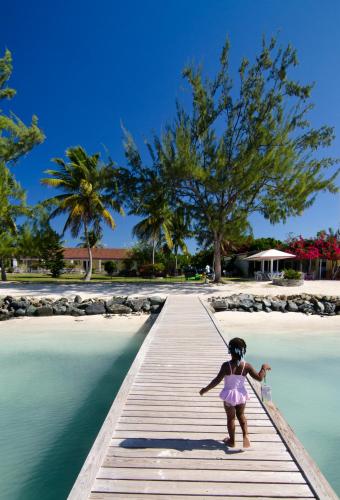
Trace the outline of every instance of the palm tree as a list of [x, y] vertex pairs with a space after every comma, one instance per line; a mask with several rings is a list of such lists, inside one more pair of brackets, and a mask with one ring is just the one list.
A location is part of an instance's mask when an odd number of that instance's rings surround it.
[[44, 205], [51, 205], [57, 207], [51, 212], [50, 219], [62, 214], [68, 214], [63, 230], [63, 235], [68, 228], [75, 239], [83, 228], [86, 245], [88, 250], [89, 264], [84, 280], [90, 281], [92, 273], [92, 253], [89, 233], [92, 229], [97, 235], [101, 230], [101, 222], [107, 224], [111, 229], [115, 229], [115, 222], [109, 210], [111, 210], [124, 214], [123, 210], [118, 200], [113, 197], [109, 190], [110, 183], [114, 182], [114, 171], [112, 163], [106, 165], [101, 162], [99, 153], [89, 156], [82, 147], [78, 146], [67, 149], [66, 154], [68, 162], [58, 158], [53, 159], [54, 163], [58, 166], [58, 170], [48, 170], [44, 172], [52, 177], [41, 179], [42, 184], [61, 189], [63, 193], [45, 201]]
[[143, 241], [151, 242], [152, 246], [152, 264], [155, 265], [155, 252], [157, 245], [159, 245], [163, 237], [171, 250], [173, 246], [171, 235], [172, 214], [162, 189], [159, 188], [158, 180], [153, 179], [148, 187], [147, 194], [140, 203], [137, 209], [133, 213], [137, 215], [147, 216], [133, 227], [133, 236], [134, 236]]
[[177, 265], [178, 251], [180, 248], [185, 255], [189, 254], [188, 253], [188, 249], [184, 239], [191, 236], [190, 226], [190, 222], [188, 216], [183, 207], [178, 207], [173, 214], [171, 225], [171, 230], [173, 246], [173, 249], [175, 257], [175, 275], [177, 275]]
[[[102, 232], [98, 233], [96, 233], [94, 229], [92, 229], [88, 231], [88, 235], [89, 241], [91, 248], [103, 248], [102, 237]], [[87, 242], [85, 237], [81, 235], [80, 239], [80, 243], [76, 247], [83, 248], [87, 248]]]

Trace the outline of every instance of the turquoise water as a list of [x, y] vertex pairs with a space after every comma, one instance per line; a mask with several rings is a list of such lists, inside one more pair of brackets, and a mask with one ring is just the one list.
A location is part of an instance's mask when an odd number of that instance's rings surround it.
[[121, 384], [146, 334], [135, 331], [136, 326], [130, 322], [122, 331], [115, 331], [114, 320], [107, 320], [89, 334], [85, 332], [81, 322], [71, 322], [61, 328], [54, 318], [46, 333], [46, 327], [42, 328], [36, 319], [34, 333], [29, 321], [11, 320], [10, 331], [3, 322], [0, 326], [0, 500], [61, 500], [66, 498]]
[[340, 393], [339, 389], [340, 371], [340, 333], [304, 333], [291, 331], [286, 333], [255, 333], [244, 335], [248, 348], [247, 360], [259, 368], [262, 362], [269, 362], [272, 367], [272, 371], [267, 378], [267, 383], [271, 384], [273, 401], [281, 411], [292, 428], [307, 450], [314, 459], [336, 492], [340, 497]]

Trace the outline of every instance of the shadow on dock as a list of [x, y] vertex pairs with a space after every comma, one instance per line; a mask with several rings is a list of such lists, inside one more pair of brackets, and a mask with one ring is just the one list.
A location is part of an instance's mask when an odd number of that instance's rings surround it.
[[216, 450], [221, 450], [226, 454], [244, 453], [242, 449], [229, 449], [226, 445], [221, 442], [211, 439], [161, 439], [139, 438], [129, 438], [121, 441], [119, 448], [138, 449], [158, 448], [163, 449], [172, 449], [178, 451], [184, 451], [203, 450], [207, 451]]

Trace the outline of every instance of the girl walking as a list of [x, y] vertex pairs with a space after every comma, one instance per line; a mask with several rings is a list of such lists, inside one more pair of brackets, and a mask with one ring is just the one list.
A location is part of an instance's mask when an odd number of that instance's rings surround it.
[[252, 365], [244, 361], [243, 358], [246, 352], [246, 344], [244, 340], [240, 338], [234, 338], [229, 342], [228, 349], [232, 360], [223, 363], [219, 372], [215, 378], [205, 387], [199, 391], [201, 396], [219, 384], [224, 377], [224, 387], [219, 396], [223, 401], [225, 410], [227, 417], [227, 425], [229, 436], [222, 441], [229, 447], [235, 447], [235, 418], [236, 416], [242, 429], [243, 439], [243, 448], [250, 448], [250, 442], [248, 434], [247, 420], [244, 414], [246, 403], [249, 397], [245, 384], [246, 378], [248, 374], [257, 381], [262, 381], [265, 376], [267, 370], [271, 369], [268, 364], [263, 364], [259, 372], [256, 372]]

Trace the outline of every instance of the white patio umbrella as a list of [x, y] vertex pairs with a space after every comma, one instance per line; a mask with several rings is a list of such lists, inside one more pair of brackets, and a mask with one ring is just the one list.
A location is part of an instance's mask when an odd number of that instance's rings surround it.
[[264, 271], [264, 261], [270, 261], [270, 273], [273, 273], [273, 264], [275, 260], [281, 260], [286, 259], [293, 258], [296, 256], [294, 255], [289, 253], [274, 249], [269, 249], [250, 256], [245, 258], [244, 260], [253, 261], [261, 261], [261, 270]]

